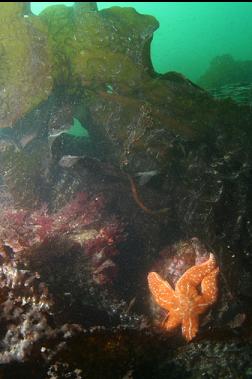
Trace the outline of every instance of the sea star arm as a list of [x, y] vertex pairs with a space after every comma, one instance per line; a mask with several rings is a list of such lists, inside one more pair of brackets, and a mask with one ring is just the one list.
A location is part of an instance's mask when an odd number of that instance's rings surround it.
[[204, 298], [208, 303], [210, 305], [214, 304], [216, 302], [218, 293], [218, 288], [217, 279], [219, 271], [219, 267], [218, 267], [215, 269], [202, 280], [201, 287], [202, 295]]
[[202, 294], [198, 296], [196, 303], [197, 304], [195, 309], [199, 315], [205, 312], [210, 306], [216, 302], [218, 294], [218, 288], [217, 279], [219, 271], [218, 267], [209, 274], [202, 280], [201, 289]]
[[174, 291], [167, 281], [162, 280], [160, 276], [155, 272], [150, 272], [148, 275], [148, 282], [150, 290], [155, 300], [159, 306], [167, 310], [169, 310], [173, 308], [176, 300], [174, 295]]
[[182, 325], [182, 333], [187, 342], [191, 341], [196, 335], [198, 331], [199, 327], [199, 319], [198, 315], [194, 314], [191, 314], [183, 318]]
[[176, 314], [172, 312], [171, 312], [168, 317], [163, 324], [162, 327], [168, 331], [170, 331], [176, 328], [180, 325], [182, 321], [180, 317]]
[[176, 284], [176, 292], [177, 290], [180, 292], [186, 294], [188, 291], [188, 286], [192, 287], [196, 287], [201, 284], [201, 283], [205, 276], [206, 276], [212, 271], [216, 268], [217, 264], [215, 258], [213, 254], [210, 254], [210, 255], [209, 259], [205, 262], [199, 265], [196, 265], [187, 270], [178, 281]]

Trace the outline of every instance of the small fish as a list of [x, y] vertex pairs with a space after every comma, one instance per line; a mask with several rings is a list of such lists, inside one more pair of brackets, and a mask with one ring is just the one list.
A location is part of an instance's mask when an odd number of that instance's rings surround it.
[[19, 143], [23, 149], [25, 147], [37, 137], [37, 132], [35, 132], [30, 134], [24, 135], [20, 138]]
[[66, 134], [71, 127], [65, 129], [61, 129], [53, 130], [53, 133], [48, 135], [48, 139], [49, 147], [52, 148], [52, 146], [56, 138], [57, 139], [60, 135], [65, 134]]
[[52, 130], [48, 137], [50, 147], [53, 143], [56, 138], [63, 134], [67, 134], [72, 135], [76, 137], [82, 137], [89, 138], [89, 135], [87, 129], [84, 128], [78, 119], [74, 118], [73, 119], [73, 125], [64, 125], [60, 128], [56, 129], [52, 129]]
[[65, 168], [71, 168], [73, 166], [82, 159], [85, 157], [83, 156], [65, 155], [60, 160], [58, 164], [62, 167]]
[[159, 171], [157, 170], [149, 170], [151, 171], [139, 172], [134, 176], [139, 177], [139, 185], [143, 186], [144, 185], [148, 183], [153, 177], [159, 174]]
[[9, 128], [3, 128], [5, 129], [0, 129], [0, 143], [1, 147], [0, 150], [3, 151], [7, 146], [11, 146], [11, 145], [15, 147], [15, 150], [19, 151], [25, 147], [37, 137], [37, 131], [29, 133], [23, 134], [18, 133], [15, 129]]
[[73, 118], [73, 125], [69, 124], [65, 124], [56, 129], [57, 128], [54, 128], [49, 131], [48, 140], [49, 145], [50, 149], [51, 149], [54, 142], [57, 138], [63, 134], [67, 134], [76, 137], [80, 138], [81, 137], [85, 138], [89, 138], [89, 134], [87, 130], [80, 122], [77, 118]]
[[85, 155], [80, 156], [70, 155], [66, 155], [62, 156], [58, 163], [61, 167], [66, 169], [73, 168], [80, 169], [83, 174], [84, 170], [88, 170], [89, 172], [96, 173], [96, 175], [100, 175], [113, 178], [117, 178], [122, 176], [122, 172], [120, 171], [112, 165], [103, 162], [97, 158], [91, 156]]
[[103, 163], [98, 159], [96, 158], [85, 155], [78, 156], [72, 155], [64, 155], [59, 161], [58, 163], [61, 167], [66, 168], [70, 168], [77, 164], [77, 163], [81, 163], [81, 166], [88, 169], [97, 170], [97, 172], [101, 171], [104, 167]]

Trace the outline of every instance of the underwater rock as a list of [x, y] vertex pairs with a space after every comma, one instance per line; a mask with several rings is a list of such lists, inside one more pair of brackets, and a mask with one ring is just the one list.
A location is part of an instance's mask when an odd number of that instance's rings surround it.
[[82, 370], [89, 378], [95, 378], [99, 377], [106, 378], [116, 377], [121, 378], [126, 377], [127, 373], [132, 372], [133, 377], [149, 378], [154, 377], [158, 378], [157, 364], [165, 358], [170, 357], [171, 351], [168, 341], [162, 338], [158, 333], [145, 330], [140, 331], [132, 329], [118, 328], [113, 328], [111, 331], [104, 328], [93, 328], [93, 330], [85, 332], [74, 338], [69, 339], [68, 344], [53, 358], [62, 364], [67, 363], [69, 368]]
[[170, 246], [163, 248], [159, 255], [160, 257], [155, 263], [151, 269], [151, 271], [158, 271], [161, 276], [166, 280], [174, 287], [180, 277], [191, 267], [195, 265], [201, 264], [209, 258], [209, 252], [206, 248], [198, 238], [195, 237], [186, 241], [180, 241]]
[[72, 368], [70, 364], [65, 362], [61, 362], [57, 361], [49, 366], [46, 375], [45, 379], [57, 379], [66, 378], [77, 379], [81, 379], [83, 378], [82, 374], [82, 370], [77, 368]]
[[4, 182], [16, 205], [17, 205], [31, 209], [42, 205], [45, 200], [47, 192], [48, 184], [46, 175], [47, 171], [49, 157], [48, 153], [48, 149], [46, 145], [40, 145], [37, 149], [32, 152], [21, 150], [16, 151], [15, 147], [11, 146], [1, 155], [1, 163], [0, 172], [3, 177]]
[[14, 204], [13, 199], [11, 195], [8, 190], [6, 185], [4, 185], [3, 181], [0, 175], [0, 200], [1, 208], [0, 206], [1, 212], [4, 208], [5, 209], [8, 207], [13, 207]]
[[[0, 34], [7, 38], [6, 19], [10, 25], [10, 37], [15, 40], [6, 51], [7, 62], [1, 60], [0, 75], [1, 85], [8, 65], [12, 76], [5, 83], [10, 83], [9, 94], [13, 113], [3, 117], [5, 108], [0, 108], [3, 126], [15, 125], [12, 130], [3, 130], [0, 136], [1, 179], [0, 184], [1, 210], [0, 237], [4, 245], [0, 269], [1, 307], [5, 309], [8, 296], [11, 314], [2, 313], [2, 350], [12, 361], [20, 350], [20, 360], [27, 360], [24, 365], [1, 364], [0, 375], [31, 378], [64, 377], [116, 377], [154, 378], [211, 376], [212, 371], [217, 378], [215, 360], [223, 378], [227, 374], [224, 368], [230, 358], [232, 372], [236, 373], [234, 351], [243, 354], [239, 361], [247, 374], [251, 374], [248, 351], [251, 340], [252, 246], [251, 157], [251, 112], [231, 101], [219, 101], [178, 73], [156, 74], [150, 61], [150, 45], [153, 33], [158, 24], [155, 18], [138, 14], [134, 10], [115, 7], [98, 12], [96, 3], [76, 3], [73, 7], [53, 6], [36, 17], [30, 14], [29, 7], [13, 3], [4, 6], [5, 21], [0, 25]], [[152, 327], [150, 319], [162, 317], [162, 312], [151, 305], [146, 279], [150, 266], [174, 283], [190, 267], [207, 259], [210, 251], [215, 251], [221, 270], [219, 303], [202, 319], [201, 331], [196, 341], [186, 346], [183, 340]], [[75, 118], [88, 129], [88, 138], [68, 134]], [[35, 83], [34, 90], [24, 86], [18, 87], [18, 97], [13, 89], [20, 79]], [[38, 300], [38, 310], [31, 297], [24, 306], [22, 301], [33, 287]], [[53, 304], [46, 310], [40, 300], [45, 295], [53, 298]], [[35, 67], [28, 80], [26, 71], [31, 59]], [[21, 98], [27, 100], [27, 107], [17, 108]], [[51, 145], [47, 140], [51, 134], [58, 135]], [[33, 322], [40, 328], [37, 335], [33, 334]], [[26, 345], [26, 330], [33, 341]], [[27, 31], [33, 28], [35, 32], [28, 38]], [[27, 54], [30, 48], [26, 64], [22, 54]], [[23, 67], [14, 72], [19, 66], [17, 55]], [[42, 46], [34, 42], [40, 37]], [[17, 334], [19, 326], [25, 334]], [[54, 80], [54, 90], [48, 98]], [[16, 38], [18, 33], [23, 36], [23, 40]], [[43, 75], [50, 76], [42, 83]], [[83, 194], [74, 199], [77, 192]], [[250, 341], [244, 344], [244, 336]]]
[[75, 6], [76, 11], [81, 13], [82, 12], [91, 12], [98, 11], [98, 7], [96, 2], [83, 2], [85, 3], [80, 2], [76, 2], [74, 6]]
[[233, 100], [237, 103], [239, 104], [251, 106], [252, 102], [252, 79], [251, 82], [247, 83], [248, 82], [242, 83], [232, 83], [218, 87], [217, 89], [213, 88], [208, 90], [215, 98], [220, 99], [225, 99], [229, 98]]
[[[154, 72], [150, 57], [150, 45], [153, 33], [158, 28], [158, 23], [153, 17], [138, 14], [134, 9], [115, 7], [98, 12], [94, 4], [85, 6], [77, 3], [72, 7], [58, 5], [47, 8], [37, 17], [32, 17], [42, 23], [49, 34], [49, 42], [53, 57], [52, 75], [54, 79], [54, 88], [61, 92], [61, 96], [72, 96], [73, 103], [78, 103], [77, 109], [83, 108], [90, 137], [97, 142], [96, 150], [105, 155], [110, 162], [130, 173], [142, 171], [165, 170], [170, 159], [177, 156], [177, 147], [173, 141], [183, 145], [184, 141], [199, 141], [203, 138], [207, 138], [212, 129], [218, 129], [228, 124], [230, 129], [248, 125], [249, 121], [233, 104], [217, 102], [208, 94], [181, 75], [173, 72], [162, 75]], [[63, 112], [66, 118], [56, 129], [65, 130], [64, 124], [72, 125], [67, 121], [67, 112]], [[55, 129], [52, 119], [49, 128]], [[60, 119], [59, 115], [55, 115], [56, 119]], [[72, 117], [77, 117], [73, 112]]]
[[90, 197], [84, 193], [79, 193], [67, 204], [64, 207], [53, 214], [49, 214], [46, 206], [33, 212], [27, 210], [21, 209], [10, 208], [2, 210], [2, 223], [0, 229], [0, 237], [4, 245], [8, 246], [16, 253], [24, 252], [33, 248], [40, 248], [40, 246], [53, 239], [58, 240], [67, 238], [72, 245], [76, 244], [84, 250], [85, 254], [90, 260], [91, 269], [94, 282], [100, 285], [113, 281], [116, 270], [116, 266], [112, 260], [118, 253], [117, 244], [123, 240], [123, 227], [116, 218], [110, 216], [105, 218], [104, 205], [104, 199], [100, 196]]
[[[91, 197], [84, 193], [80, 193], [61, 209], [51, 215], [45, 206], [33, 212], [22, 209], [9, 208], [2, 211], [2, 223], [0, 229], [0, 238], [4, 247], [10, 249], [17, 260], [21, 260], [33, 271], [38, 271], [43, 279], [47, 284], [51, 292], [59, 302], [57, 308], [65, 307], [70, 301], [76, 311], [74, 318], [80, 318], [83, 323], [94, 323], [98, 318], [106, 320], [109, 312], [118, 318], [122, 304], [116, 298], [114, 283], [117, 277], [118, 269], [117, 257], [120, 253], [120, 245], [126, 238], [123, 224], [116, 218], [106, 212], [103, 198], [99, 196]], [[69, 322], [72, 316], [66, 311], [64, 322]], [[92, 317], [87, 316], [87, 308]], [[70, 307], [69, 312], [74, 313]]]
[[236, 84], [248, 83], [252, 83], [252, 61], [250, 60], [246, 61], [236, 60], [229, 54], [218, 56], [212, 60], [208, 69], [201, 77], [198, 82], [199, 85], [207, 89], [219, 89], [225, 86]]
[[12, 2], [14, 3], [1, 2], [0, 31], [0, 58], [1, 62], [0, 67], [0, 128], [6, 127], [10, 127], [20, 118], [30, 111], [49, 96], [52, 89], [53, 82], [51, 74], [51, 57], [47, 37], [47, 30], [39, 18], [27, 12], [27, 3], [21, 2]]
[[42, 341], [48, 338], [55, 337], [55, 331], [50, 324], [49, 320], [50, 310], [52, 303], [47, 287], [41, 280], [37, 272], [32, 273], [28, 270], [21, 267], [12, 259], [8, 259], [8, 253], [5, 252], [5, 248], [1, 246], [1, 255], [0, 276], [1, 302], [0, 306], [1, 310], [0, 314], [1, 322], [1, 338], [0, 359], [1, 365], [15, 361], [21, 362], [29, 359], [33, 352], [33, 350], [38, 348]]
[[[53, 74], [56, 83], [67, 85], [71, 88], [80, 84], [98, 88], [117, 87], [128, 92], [136, 88], [152, 68], [149, 51], [153, 32], [158, 26], [158, 22], [151, 16], [144, 16], [139, 14], [132, 8], [113, 7], [98, 12], [93, 5], [91, 11], [84, 6], [77, 3], [72, 7], [67, 7], [62, 5], [52, 6], [46, 9], [40, 14], [40, 18], [48, 27], [50, 38], [49, 38], [54, 57]], [[60, 28], [61, 32], [57, 33]]]
[[207, 377], [220, 379], [237, 377], [241, 371], [245, 379], [249, 379], [251, 375], [251, 342], [235, 339], [222, 341], [216, 340], [207, 340], [188, 344], [184, 346], [171, 346], [171, 341], [166, 339], [155, 331], [149, 332], [145, 330], [140, 331], [118, 328], [108, 330], [104, 328], [98, 327], [88, 331], [80, 331], [74, 336], [60, 340], [60, 337], [54, 344], [48, 345], [56, 350], [49, 362], [39, 361], [39, 365], [34, 362], [35, 355], [24, 364], [8, 365], [1, 365], [0, 372], [3, 378], [8, 378], [10, 373], [12, 379], [19, 379], [22, 372], [24, 378], [33, 378], [50, 379], [54, 378], [59, 379], [67, 378], [82, 379], [86, 377], [93, 379], [100, 377], [107, 379], [116, 378], [150, 378], [164, 379], [168, 377], [174, 379], [181, 377], [189, 379]]
[[215, 57], [210, 64], [210, 66], [203, 76], [199, 79], [198, 84], [209, 91], [216, 99], [233, 99], [237, 104], [250, 105], [252, 102], [252, 61], [242, 61], [236, 60], [229, 54]]
[[155, 170], [165, 171], [171, 160], [176, 159], [182, 152], [183, 146], [194, 143], [199, 145], [211, 135], [219, 132], [222, 128], [232, 130], [246, 129], [249, 134], [249, 124], [250, 114], [241, 111], [237, 105], [232, 102], [215, 100], [206, 92], [186, 80], [179, 81], [165, 78], [149, 78], [141, 82], [137, 92], [132, 96], [127, 96], [117, 91], [103, 91], [85, 90], [85, 103], [89, 110], [90, 117], [89, 122], [90, 134], [96, 136], [101, 148], [106, 149], [106, 155], [126, 172], [132, 173]]
[[[78, 111], [73, 103], [74, 100], [68, 97], [62, 96], [56, 91], [49, 96], [50, 97], [33, 110], [17, 121], [14, 127], [1, 129], [0, 134], [0, 158], [1, 162], [0, 171], [4, 179], [4, 184], [12, 195], [17, 205], [21, 205], [21, 207], [36, 208], [44, 202], [49, 203], [54, 184], [60, 174], [56, 171], [59, 167], [58, 162], [63, 155], [70, 154], [77, 154], [81, 155], [84, 153], [93, 156], [95, 148], [85, 129], [78, 120], [73, 117], [75, 113], [79, 115]], [[81, 114], [83, 119], [85, 120], [84, 112], [82, 108]], [[76, 188], [71, 194], [82, 189]], [[49, 137], [53, 134], [57, 134], [53, 138]], [[22, 188], [26, 189], [24, 192]]]
[[186, 347], [178, 348], [174, 358], [167, 361], [166, 365], [163, 361], [157, 372], [161, 369], [159, 376], [157, 375], [158, 378], [166, 378], [165, 373], [169, 372], [169, 378], [174, 378], [181, 377], [189, 379], [199, 379], [203, 377], [220, 379], [225, 378], [232, 378], [239, 377], [240, 372], [245, 379], [249, 379], [252, 371], [251, 360], [252, 356], [251, 351], [251, 342], [242, 342], [235, 340], [225, 341], [223, 342], [210, 340], [193, 344], [188, 344]]
[[[175, 73], [168, 75], [159, 75], [155, 73], [151, 65], [150, 56], [150, 44], [154, 30], [159, 26], [153, 17], [138, 14], [133, 9], [115, 7], [100, 11], [87, 11], [77, 4], [72, 7], [58, 6], [49, 7], [39, 16], [48, 27], [51, 46], [54, 53], [54, 78], [57, 85], [64, 85], [66, 93], [78, 94], [88, 112], [88, 129], [90, 134], [98, 143], [98, 150], [105, 151], [106, 155], [110, 154], [114, 164], [132, 172], [156, 170], [163, 167], [173, 153], [173, 140], [175, 135], [179, 134], [184, 138], [193, 138], [205, 129], [203, 124], [208, 124], [206, 120], [202, 122], [202, 117], [206, 119], [211, 116], [212, 108], [215, 104], [208, 95], [191, 82]], [[57, 34], [59, 27], [62, 32]]]

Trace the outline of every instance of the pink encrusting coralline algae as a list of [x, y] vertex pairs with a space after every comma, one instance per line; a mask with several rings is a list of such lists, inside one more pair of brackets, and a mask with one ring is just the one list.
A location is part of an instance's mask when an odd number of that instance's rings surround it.
[[118, 244], [125, 239], [124, 227], [116, 217], [108, 215], [105, 209], [105, 200], [103, 196], [91, 196], [86, 193], [82, 192], [76, 195], [69, 203], [55, 213], [49, 213], [47, 206], [44, 206], [38, 210], [33, 211], [11, 207], [2, 210], [0, 225], [0, 239], [2, 244], [12, 249], [13, 253], [21, 253], [47, 243], [52, 240], [67, 239], [77, 245], [89, 259], [92, 270], [93, 280], [98, 284], [105, 284], [112, 281], [115, 277], [117, 272], [116, 264], [113, 261], [113, 257], [119, 253]]

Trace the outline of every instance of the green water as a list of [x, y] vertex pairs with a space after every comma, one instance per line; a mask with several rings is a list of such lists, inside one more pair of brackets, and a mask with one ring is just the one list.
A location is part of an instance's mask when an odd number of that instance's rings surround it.
[[82, 125], [78, 119], [74, 118], [72, 127], [68, 130], [68, 134], [73, 135], [75, 135], [83, 137], [89, 137], [89, 134], [86, 128]]
[[[152, 44], [152, 60], [156, 71], [163, 73], [171, 70], [177, 71], [182, 73], [192, 80], [196, 81], [204, 72], [207, 68], [210, 62], [216, 55], [231, 54], [235, 59], [242, 60], [247, 60], [252, 59], [252, 25], [251, 21], [252, 9], [252, 3], [224, 2], [215, 3], [207, 2], [191, 2], [187, 3], [169, 2], [164, 3], [160, 2], [150, 2], [146, 3], [138, 2], [98, 2], [98, 8], [101, 9], [115, 5], [134, 7], [138, 12], [155, 16], [160, 23], [160, 28], [155, 32]], [[56, 4], [63, 4], [72, 5], [72, 2], [67, 3], [51, 2], [38, 2], [32, 4], [32, 10], [36, 15], [49, 5]]]

